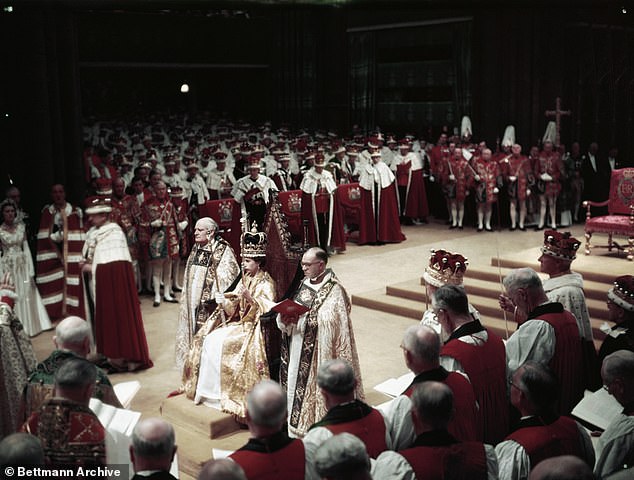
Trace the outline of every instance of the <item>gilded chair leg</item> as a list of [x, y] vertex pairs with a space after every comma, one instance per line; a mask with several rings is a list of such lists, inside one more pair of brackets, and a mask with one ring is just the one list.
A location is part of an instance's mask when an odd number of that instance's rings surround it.
[[630, 236], [628, 239], [628, 245], [627, 260], [630, 261], [634, 261], [634, 236]]
[[585, 245], [585, 253], [586, 255], [590, 255], [591, 249], [591, 245], [590, 241], [592, 234], [586, 232], [585, 235], [586, 242]]

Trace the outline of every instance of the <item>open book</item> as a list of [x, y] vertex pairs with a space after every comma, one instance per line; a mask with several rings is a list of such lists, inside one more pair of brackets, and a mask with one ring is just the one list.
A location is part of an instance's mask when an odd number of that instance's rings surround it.
[[[111, 465], [115, 464], [120, 465], [129, 465], [129, 475], [131, 479], [134, 474], [134, 470], [130, 459], [129, 448], [133, 431], [141, 416], [140, 412], [119, 408], [106, 404], [95, 398], [91, 398], [89, 406], [92, 411], [96, 414], [100, 421], [107, 431], [106, 444], [106, 449], [107, 463]], [[170, 473], [178, 479], [178, 463], [176, 455], [171, 466]], [[137, 380], [130, 382], [123, 382], [127, 384], [139, 383]], [[126, 388], [132, 388], [129, 384]], [[119, 397], [122, 402], [124, 401]]]
[[412, 372], [409, 372], [397, 378], [391, 378], [381, 383], [374, 386], [374, 390], [378, 391], [392, 397], [396, 397], [400, 395], [409, 387], [415, 376]]
[[137, 380], [131, 380], [133, 381], [121, 382], [113, 386], [114, 391], [122, 406], [127, 409], [130, 406], [131, 402], [141, 388], [140, 382]]
[[616, 399], [604, 389], [600, 388], [595, 392], [586, 391], [583, 398], [575, 407], [571, 414], [587, 426], [597, 430], [605, 430], [612, 421], [623, 409]]

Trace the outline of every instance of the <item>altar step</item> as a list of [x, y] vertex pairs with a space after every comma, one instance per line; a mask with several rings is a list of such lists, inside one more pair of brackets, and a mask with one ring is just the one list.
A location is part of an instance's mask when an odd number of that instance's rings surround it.
[[[507, 314], [506, 323], [498, 302], [498, 298], [501, 291], [500, 278], [505, 276], [511, 269], [528, 266], [538, 270], [538, 263], [523, 263], [516, 260], [500, 259], [500, 268], [494, 258], [495, 266], [489, 265], [469, 266], [464, 283], [470, 302], [480, 313], [484, 324], [500, 336], [505, 337], [507, 328], [511, 334], [516, 326], [511, 315]], [[386, 288], [353, 295], [352, 304], [413, 319], [420, 320], [427, 307], [427, 301], [423, 279], [419, 278], [386, 286]], [[584, 277], [584, 290], [591, 321], [595, 343], [598, 348], [605, 335], [598, 329], [607, 319], [606, 294], [614, 278], [613, 273], [579, 271]]]
[[248, 430], [242, 429], [232, 416], [204, 405], [196, 405], [184, 395], [180, 395], [165, 399], [161, 407], [162, 417], [174, 426], [178, 445], [187, 446], [178, 450], [179, 471], [193, 478], [197, 478], [199, 471], [206, 461], [212, 458], [212, 448], [217, 448], [237, 450], [247, 442], [249, 435]]

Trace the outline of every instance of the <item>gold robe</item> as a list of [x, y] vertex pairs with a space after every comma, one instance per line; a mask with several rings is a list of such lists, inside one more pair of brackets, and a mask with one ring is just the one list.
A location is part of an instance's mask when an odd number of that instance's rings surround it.
[[188, 258], [184, 275], [184, 284], [181, 296], [179, 318], [176, 331], [175, 358], [177, 368], [182, 371], [192, 345], [193, 338], [200, 326], [205, 323], [215, 308], [215, 294], [225, 292], [238, 276], [240, 269], [233, 250], [229, 244], [223, 240], [215, 240], [202, 246], [195, 244]]
[[[275, 283], [267, 272], [259, 271], [253, 276], [245, 275], [241, 284], [232, 292], [225, 294], [226, 300], [222, 307], [218, 307], [193, 338], [192, 347], [186, 360], [183, 372], [183, 384], [182, 388], [190, 399], [195, 399], [201, 368], [201, 359], [206, 337], [216, 329], [227, 329], [222, 346], [211, 344], [211, 348], [222, 347], [220, 373], [221, 407], [223, 411], [245, 417], [246, 413], [246, 394], [258, 382], [269, 377], [269, 371], [260, 321], [261, 315], [269, 311], [274, 304], [275, 294]], [[255, 303], [250, 303], [239, 293], [243, 288], [248, 289]]]
[[363, 400], [364, 396], [358, 356], [350, 316], [351, 304], [347, 292], [329, 268], [321, 284], [313, 287], [308, 279], [304, 280], [294, 297], [295, 301], [310, 307], [310, 311], [301, 316], [297, 324], [286, 326], [278, 319], [278, 326], [282, 331], [282, 352], [280, 378], [282, 386], [287, 389], [289, 405], [288, 431], [291, 436], [303, 437], [310, 427], [324, 416], [327, 412], [324, 400], [317, 385], [317, 374], [320, 364], [327, 360], [339, 358], [347, 360], [353, 367], [357, 381], [355, 392], [357, 399]]

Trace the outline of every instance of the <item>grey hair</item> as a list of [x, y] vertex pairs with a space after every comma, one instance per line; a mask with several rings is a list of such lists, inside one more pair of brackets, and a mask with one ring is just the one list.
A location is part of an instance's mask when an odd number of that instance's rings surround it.
[[469, 308], [468, 299], [464, 287], [450, 284], [439, 287], [432, 295], [436, 308], [447, 310], [459, 315], [469, 315]]
[[320, 366], [317, 375], [317, 385], [332, 394], [339, 395], [346, 395], [353, 392], [356, 382], [354, 371], [350, 363], [343, 359], [334, 359], [323, 362]]
[[605, 374], [604, 380], [612, 381], [616, 378], [620, 378], [626, 381], [634, 381], [634, 352], [627, 350], [619, 350], [607, 356], [603, 359], [602, 369]]
[[370, 461], [365, 444], [357, 437], [349, 433], [342, 433], [333, 436], [320, 445], [315, 453], [314, 460], [316, 470], [321, 477], [327, 477], [333, 480], [348, 480], [352, 475], [364, 472], [370, 472]]
[[[133, 431], [132, 438], [132, 444], [135, 454], [141, 457], [161, 459], [172, 455], [175, 444], [175, 434], [173, 426], [169, 423], [159, 418], [149, 418], [142, 421], [138, 422]], [[148, 431], [154, 430], [154, 434], [159, 430], [160, 435], [148, 435]]]
[[413, 325], [408, 328], [405, 333], [403, 339], [403, 347], [417, 358], [430, 362], [437, 362], [440, 354], [441, 344], [439, 335], [430, 327], [423, 325]]
[[436, 429], [446, 428], [453, 414], [453, 394], [451, 389], [446, 385], [442, 383], [433, 381], [426, 381], [416, 387], [411, 398], [412, 402], [412, 409], [414, 409], [421, 420], [431, 425]]
[[87, 339], [91, 339], [91, 331], [89, 323], [80, 317], [74, 316], [70, 316], [61, 321], [57, 326], [55, 331], [56, 341], [59, 346], [72, 345], [80, 345]]
[[285, 392], [280, 385], [271, 380], [264, 380], [254, 386], [252, 390], [247, 395], [247, 410], [254, 425], [272, 428], [280, 426], [284, 423], [287, 413], [287, 400]]
[[57, 370], [54, 375], [55, 386], [65, 389], [75, 389], [82, 388], [95, 383], [97, 374], [96, 366], [92, 363], [82, 358], [70, 358], [63, 363]]
[[207, 232], [217, 231], [218, 227], [218, 224], [210, 217], [202, 217], [195, 223], [199, 223], [202, 225], [206, 227]]
[[526, 267], [524, 268], [514, 269], [504, 278], [503, 285], [508, 292], [512, 292], [522, 288], [532, 292], [536, 291], [543, 288], [541, 280], [537, 273], [532, 268]]

